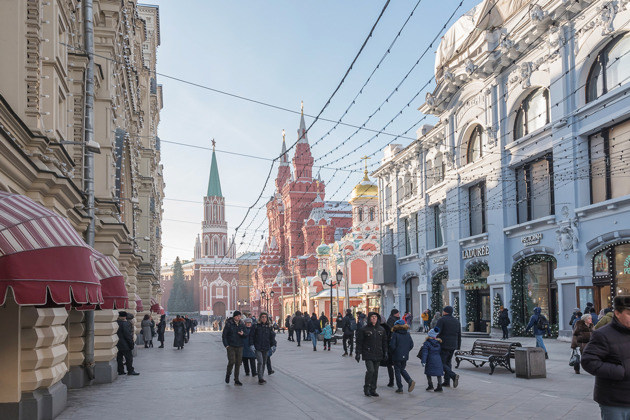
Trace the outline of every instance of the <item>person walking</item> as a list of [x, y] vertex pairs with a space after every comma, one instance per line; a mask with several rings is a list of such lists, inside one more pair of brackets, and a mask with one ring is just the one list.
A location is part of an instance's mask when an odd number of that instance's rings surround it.
[[160, 321], [157, 326], [157, 339], [160, 343], [159, 349], [160, 348], [164, 348], [164, 341], [165, 341], [164, 337], [166, 325], [166, 320], [165, 322], [166, 315], [164, 314], [160, 316]]
[[389, 346], [389, 352], [393, 361], [397, 388], [396, 393], [403, 393], [402, 382], [401, 376], [404, 378], [408, 385], [408, 392], [412, 392], [415, 386], [415, 381], [412, 380], [406, 369], [406, 365], [409, 358], [409, 353], [414, 347], [413, 339], [409, 333], [409, 325], [402, 320], [396, 321], [392, 330], [392, 337]]
[[[573, 333], [571, 347], [575, 351], [579, 351], [580, 358], [587, 344], [590, 340], [591, 334], [593, 330], [593, 325], [592, 318], [591, 314], [584, 314], [579, 321], [575, 322], [575, 326]], [[580, 365], [579, 361], [573, 365], [576, 374], [580, 374]]]
[[[422, 327], [422, 332], [426, 332], [425, 333], [429, 331], [430, 323], [430, 313], [429, 309], [427, 309], [421, 314], [421, 318], [423, 323]], [[419, 332], [421, 332], [419, 328]]]
[[244, 326], [241, 322], [241, 312], [237, 310], [233, 312], [233, 316], [227, 319], [222, 334], [222, 340], [227, 352], [228, 362], [226, 373], [225, 382], [229, 383], [233, 368], [234, 370], [234, 385], [241, 386], [242, 384], [239, 380], [240, 366], [242, 362], [243, 350], [243, 341], [241, 338], [244, 334]]
[[438, 311], [436, 311], [433, 317], [429, 326], [430, 329], [434, 329], [442, 315], [442, 312]]
[[574, 324], [574, 323], [580, 320], [580, 316], [577, 315], [579, 311], [580, 312], [579, 308], [574, 308], [570, 319], [569, 322], [569, 324], [572, 328], [573, 330]]
[[542, 310], [539, 306], [534, 308], [534, 313], [531, 317], [529, 322], [525, 330], [526, 334], [532, 327], [536, 340], [536, 347], [541, 347], [545, 352], [545, 359], [549, 358], [547, 350], [544, 344], [543, 337], [544, 334], [550, 335], [551, 333], [548, 320], [542, 313], [541, 314]]
[[178, 350], [184, 348], [186, 334], [185, 329], [185, 320], [178, 314], [172, 322], [172, 326], [174, 334], [174, 340], [173, 347], [177, 347]]
[[[391, 353], [388, 352], [388, 357], [387, 357], [381, 361], [380, 366], [387, 368], [388, 376], [389, 380], [387, 386], [392, 388], [394, 385], [394, 366]], [[381, 326], [385, 329], [386, 333], [387, 346], [388, 348], [391, 341], [392, 333], [392, 329], [389, 325], [389, 318], [388, 321], [381, 324]], [[400, 320], [400, 314], [398, 313], [398, 317], [390, 315], [390, 317], [395, 319], [394, 323], [398, 320]]]
[[400, 312], [399, 310], [395, 308], [391, 310], [390, 315], [387, 320], [387, 322], [386, 322], [390, 329], [394, 327], [395, 322], [400, 319]]
[[364, 395], [370, 397], [377, 397], [380, 395], [376, 392], [378, 377], [378, 372], [381, 361], [388, 357], [387, 340], [386, 330], [381, 326], [380, 314], [371, 311], [368, 315], [368, 322], [366, 326], [357, 331], [356, 342], [356, 361], [359, 362], [363, 358], [366, 368], [366, 372], [364, 382]]
[[268, 314], [265, 312], [261, 312], [258, 323], [254, 329], [253, 338], [253, 346], [256, 353], [257, 363], [258, 382], [262, 385], [267, 382], [264, 378], [264, 371], [267, 364], [268, 354], [271, 348], [275, 349], [277, 345], [275, 335], [273, 331], [272, 326], [268, 319]]
[[331, 349], [332, 329], [329, 323], [324, 323], [324, 327], [322, 328], [323, 340], [324, 352], [327, 349], [329, 352]]
[[312, 340], [313, 346], [313, 351], [317, 351], [317, 337], [321, 331], [319, 327], [319, 321], [316, 314], [313, 313], [307, 324], [307, 329], [309, 334], [309, 338]]
[[339, 311], [338, 313], [335, 322], [335, 323], [334, 327], [331, 323], [331, 327], [335, 329], [335, 333], [337, 329], [342, 328], [343, 322], [343, 317], [341, 313]]
[[242, 361], [244, 368], [246, 376], [250, 376], [250, 368], [251, 370], [251, 377], [257, 376], [256, 367], [256, 355], [255, 350], [252, 350], [253, 342], [253, 334], [252, 319], [247, 317], [244, 321], [245, 326], [243, 330], [243, 335], [240, 336], [243, 344], [243, 348]]
[[342, 325], [343, 337], [342, 339], [344, 352], [342, 356], [348, 356], [348, 347], [349, 349], [349, 355], [352, 356], [354, 345], [354, 336], [357, 329], [357, 324], [353, 317], [351, 309], [347, 309], [346, 314], [341, 324]]
[[[429, 331], [418, 356], [421, 360], [422, 366], [425, 367], [424, 373], [425, 373], [428, 383], [426, 391], [443, 392], [442, 376], [445, 370], [442, 360], [441, 352], [442, 354], [441, 344], [442, 340], [438, 336], [440, 332], [439, 327], [435, 327]], [[437, 388], [434, 389], [432, 380], [432, 376], [437, 376]]]
[[294, 342], [294, 331], [292, 323], [292, 318], [290, 314], [285, 318], [285, 328], [287, 329], [288, 333], [288, 341]]
[[152, 338], [152, 332], [150, 316], [149, 314], [145, 314], [141, 323], [141, 329], [145, 348], [153, 347]]
[[502, 329], [503, 334], [502, 339], [505, 340], [509, 338], [508, 330], [508, 326], [511, 322], [508, 315], [508, 309], [503, 307], [502, 306], [499, 313], [498, 322], [499, 325]]
[[303, 314], [304, 325], [305, 327], [303, 330], [303, 340], [305, 341], [309, 339], [309, 334], [307, 326], [310, 319], [311, 318], [306, 311]]
[[296, 311], [294, 317], [292, 321], [293, 328], [294, 328], [297, 340], [297, 346], [301, 346], [302, 332], [306, 326], [305, 327], [304, 319], [301, 312], [300, 311]]
[[608, 324], [612, 321], [614, 314], [613, 310], [610, 308], [605, 308], [604, 311], [604, 316], [600, 317], [599, 321], [596, 324], [594, 328], [596, 330]]
[[450, 380], [453, 380], [453, 388], [457, 388], [459, 381], [459, 375], [452, 372], [452, 358], [455, 350], [461, 349], [461, 328], [459, 320], [453, 317], [453, 306], [444, 306], [442, 315], [433, 329], [438, 331], [438, 336], [441, 340], [441, 345], [440, 354], [444, 371], [444, 380], [443, 387], [450, 387]]
[[367, 315], [360, 311], [358, 311], [357, 314], [357, 329], [360, 329], [367, 325]]
[[614, 316], [609, 324], [594, 331], [589, 342], [586, 346], [582, 355], [581, 366], [589, 373], [595, 376], [593, 399], [599, 404], [602, 420], [630, 419], [630, 295], [619, 295], [614, 298]]
[[127, 321], [127, 311], [120, 311], [118, 321], [117, 319], [118, 329], [117, 334], [118, 338], [117, 349], [118, 350], [117, 357], [117, 366], [119, 375], [124, 375], [125, 371], [124, 368], [126, 364], [127, 371], [127, 375], [136, 376], [140, 374], [134, 370], [133, 363], [133, 356], [132, 351], [135, 345], [133, 338], [132, 328], [131, 324]]
[[322, 312], [319, 318], [319, 323], [320, 329], [323, 329], [324, 323], [324, 322], [327, 323], [329, 322], [328, 318], [326, 317], [324, 312]]

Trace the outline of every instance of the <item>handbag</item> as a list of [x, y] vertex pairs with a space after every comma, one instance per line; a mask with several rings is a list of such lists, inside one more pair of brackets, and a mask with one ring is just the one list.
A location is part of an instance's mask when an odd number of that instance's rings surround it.
[[569, 366], [571, 366], [573, 367], [577, 365], [578, 367], [580, 363], [580, 353], [579, 349], [575, 348], [576, 349], [573, 349], [569, 362]]

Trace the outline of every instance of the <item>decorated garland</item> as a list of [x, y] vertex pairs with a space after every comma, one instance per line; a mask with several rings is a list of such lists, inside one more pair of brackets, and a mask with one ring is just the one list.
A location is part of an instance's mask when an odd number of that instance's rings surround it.
[[482, 273], [489, 271], [489, 267], [487, 263], [483, 262], [477, 262], [465, 270], [465, 275], [461, 282], [465, 286], [466, 308], [466, 317], [467, 329], [470, 322], [474, 322], [476, 318], [476, 313], [479, 302], [478, 303], [479, 297], [476, 292], [477, 289], [487, 288], [487, 281], [485, 277], [482, 277]]
[[500, 308], [502, 305], [502, 301], [500, 295], [497, 293], [494, 298], [493, 305], [493, 315], [492, 326], [495, 328], [500, 328], [499, 322]]
[[443, 278], [448, 278], [448, 271], [445, 270], [440, 272], [433, 277], [431, 281], [431, 289], [432, 287], [431, 296], [431, 305], [432, 315], [439, 311], [441, 312], [443, 308], [442, 306], [443, 298], [443, 292], [441, 286]]
[[460, 317], [460, 309], [459, 296], [456, 296], [454, 302], [454, 309], [453, 316], [457, 319], [461, 318]]
[[556, 262], [555, 257], [548, 255], [535, 255], [522, 259], [513, 265], [511, 272], [511, 279], [512, 295], [511, 308], [512, 318], [511, 323], [514, 336], [521, 336], [525, 335], [525, 329], [527, 325], [525, 301], [526, 297], [524, 280], [523, 275], [523, 267], [530, 265], [545, 262]]

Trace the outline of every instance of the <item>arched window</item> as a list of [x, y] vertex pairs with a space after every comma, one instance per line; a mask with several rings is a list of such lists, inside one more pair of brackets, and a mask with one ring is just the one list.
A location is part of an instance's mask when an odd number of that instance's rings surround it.
[[205, 244], [205, 255], [203, 256], [209, 256], [210, 252], [209, 245], [209, 243], [206, 239], [204, 246]]
[[360, 208], [358, 210], [358, 221], [361, 222], [363, 221], [363, 210], [364, 209]]
[[218, 242], [216, 238], [215, 238], [213, 242], [214, 242], [214, 254], [212, 255], [217, 256], [219, 255], [218, 245]]
[[622, 35], [612, 40], [599, 54], [590, 70], [586, 87], [586, 102], [592, 101], [621, 85], [628, 82], [630, 78], [630, 46], [630, 36]]
[[470, 137], [468, 141], [467, 150], [467, 163], [471, 163], [479, 160], [482, 156], [482, 139], [483, 131], [480, 125], [477, 125], [472, 132]]
[[427, 189], [431, 187], [435, 184], [435, 178], [434, 173], [433, 162], [432, 160], [428, 160], [426, 164], [426, 175], [427, 185], [426, 187]]
[[374, 221], [374, 207], [370, 207], [369, 210], [369, 221]]
[[518, 139], [542, 127], [550, 122], [549, 91], [544, 88], [539, 88], [529, 94], [521, 104], [517, 112], [514, 130], [514, 139]]

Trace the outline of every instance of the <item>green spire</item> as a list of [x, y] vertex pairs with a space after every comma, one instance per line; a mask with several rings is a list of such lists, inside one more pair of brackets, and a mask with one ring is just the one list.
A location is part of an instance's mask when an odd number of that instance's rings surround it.
[[212, 139], [213, 149], [210, 174], [207, 195], [209, 197], [222, 197], [220, 181], [215, 151], [215, 141]]

